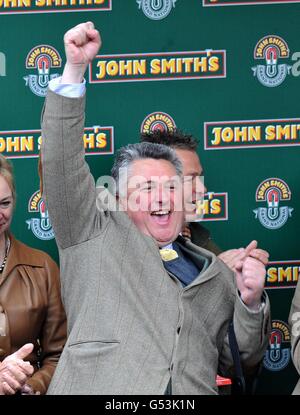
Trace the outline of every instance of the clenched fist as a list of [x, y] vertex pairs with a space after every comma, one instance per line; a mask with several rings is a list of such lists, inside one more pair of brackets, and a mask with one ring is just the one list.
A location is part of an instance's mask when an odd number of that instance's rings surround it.
[[82, 82], [83, 77], [88, 65], [94, 58], [97, 54], [101, 46], [101, 40], [99, 32], [94, 28], [94, 24], [91, 22], [86, 22], [78, 25], [67, 31], [64, 36], [65, 51], [67, 60], [62, 78], [62, 83], [70, 84], [71, 83], [78, 83]]
[[263, 265], [267, 265], [269, 258], [269, 254], [267, 251], [257, 248], [257, 241], [254, 240], [250, 242], [246, 248], [232, 249], [221, 253], [218, 257], [230, 268], [235, 272], [236, 270], [236, 265], [241, 263], [245, 258], [250, 257], [254, 258], [260, 261]]
[[237, 286], [240, 292], [241, 298], [242, 300], [251, 310], [256, 311], [258, 310], [261, 304], [261, 299], [264, 288], [265, 281], [266, 271], [264, 264], [259, 260], [255, 258], [249, 256], [243, 261], [236, 265], [236, 270]]

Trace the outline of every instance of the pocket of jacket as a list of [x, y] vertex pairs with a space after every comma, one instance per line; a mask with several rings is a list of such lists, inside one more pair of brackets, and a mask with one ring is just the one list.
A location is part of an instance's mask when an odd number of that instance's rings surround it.
[[73, 347], [83, 345], [91, 345], [91, 346], [99, 344], [99, 345], [104, 344], [102, 345], [116, 344], [120, 344], [120, 341], [115, 339], [101, 339], [99, 340], [80, 340], [72, 342], [67, 346], [69, 347]]
[[120, 341], [113, 339], [106, 340], [105, 338], [100, 340], [92, 340], [78, 341], [70, 343], [67, 347], [66, 353], [74, 359], [76, 360], [80, 360], [86, 364], [89, 364], [88, 361], [92, 362], [95, 359], [107, 359], [115, 355], [119, 351]]
[[80, 340], [74, 341], [68, 344], [68, 348], [73, 349], [87, 349], [85, 350], [103, 348], [111, 346], [116, 346], [120, 344], [120, 340], [112, 339], [101, 339], [97, 340]]

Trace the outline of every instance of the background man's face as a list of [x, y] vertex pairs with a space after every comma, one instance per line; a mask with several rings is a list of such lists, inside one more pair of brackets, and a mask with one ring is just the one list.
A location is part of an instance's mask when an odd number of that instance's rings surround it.
[[203, 173], [203, 169], [200, 163], [199, 157], [195, 151], [179, 149], [174, 148], [175, 151], [182, 164], [183, 168], [184, 184], [184, 200], [185, 208], [186, 222], [190, 222], [200, 217], [196, 213], [196, 202], [202, 199], [206, 191], [203, 181], [203, 176], [201, 179], [200, 177]]
[[128, 183], [126, 200], [120, 197], [121, 204], [127, 203], [126, 210], [128, 215], [139, 229], [143, 233], [154, 238], [157, 242], [159, 246], [164, 246], [174, 241], [181, 230], [184, 220], [182, 185], [182, 178], [177, 177], [175, 167], [169, 162], [165, 160], [158, 160], [150, 159], [136, 160], [131, 164], [128, 175]]

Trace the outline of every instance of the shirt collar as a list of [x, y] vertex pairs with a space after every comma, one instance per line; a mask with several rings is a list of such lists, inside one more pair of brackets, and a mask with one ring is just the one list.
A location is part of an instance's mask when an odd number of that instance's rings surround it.
[[173, 249], [173, 244], [171, 243], [165, 246], [159, 248], [161, 249]]

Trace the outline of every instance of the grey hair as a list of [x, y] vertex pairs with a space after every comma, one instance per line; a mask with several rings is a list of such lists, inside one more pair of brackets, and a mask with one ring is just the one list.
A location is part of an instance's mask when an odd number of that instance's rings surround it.
[[128, 176], [129, 169], [133, 162], [137, 160], [146, 159], [154, 159], [158, 160], [160, 159], [165, 160], [169, 162], [174, 166], [177, 175], [181, 177], [183, 173], [182, 170], [182, 166], [181, 162], [173, 149], [162, 144], [151, 143], [145, 142], [140, 143], [130, 144], [124, 147], [121, 147], [117, 152], [115, 159], [114, 164], [111, 171], [112, 176], [115, 181], [117, 187], [119, 187], [120, 173], [126, 171]]

